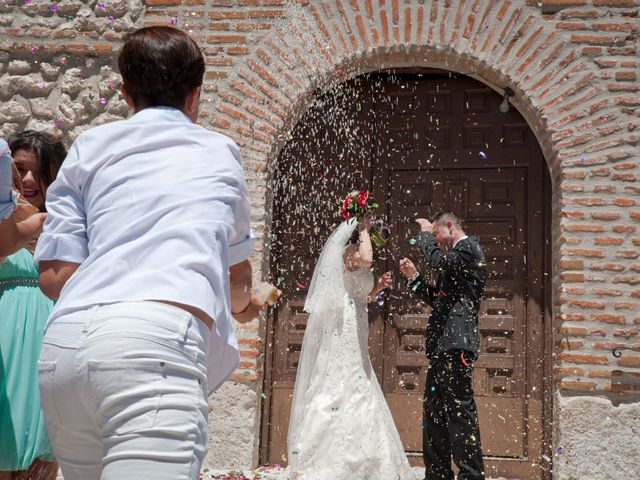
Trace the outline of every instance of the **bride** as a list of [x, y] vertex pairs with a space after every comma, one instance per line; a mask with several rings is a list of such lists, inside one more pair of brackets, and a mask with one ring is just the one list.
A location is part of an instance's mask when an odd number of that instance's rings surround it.
[[303, 342], [295, 386], [288, 438], [288, 454], [289, 464], [284, 477], [294, 480], [322, 480], [335, 479], [368, 480], [385, 479], [414, 480], [415, 476], [407, 460], [399, 435], [368, 356], [368, 326], [367, 303], [381, 291], [391, 286], [391, 274], [386, 272], [375, 284], [371, 269], [373, 253], [369, 232], [372, 222], [368, 213], [359, 224], [352, 219], [343, 222], [331, 235], [324, 247], [315, 269], [304, 308], [310, 314]]

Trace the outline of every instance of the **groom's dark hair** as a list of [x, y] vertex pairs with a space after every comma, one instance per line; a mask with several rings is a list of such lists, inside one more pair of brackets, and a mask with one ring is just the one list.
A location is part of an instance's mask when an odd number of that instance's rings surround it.
[[448, 211], [439, 211], [432, 215], [430, 220], [432, 224], [434, 224], [439, 221], [451, 221], [458, 229], [463, 230], [463, 225], [461, 219], [456, 215], [452, 212]]

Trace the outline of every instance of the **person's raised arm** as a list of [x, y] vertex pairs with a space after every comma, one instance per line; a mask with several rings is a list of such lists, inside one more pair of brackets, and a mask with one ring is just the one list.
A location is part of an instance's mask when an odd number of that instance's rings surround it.
[[53, 300], [58, 299], [65, 284], [79, 267], [89, 254], [85, 208], [81, 191], [84, 180], [82, 170], [79, 165], [78, 150], [75, 143], [71, 149], [60, 170], [56, 179], [48, 188], [46, 201], [47, 215], [42, 234], [38, 240], [34, 257], [35, 262], [39, 264], [39, 281], [40, 287], [44, 294]]
[[359, 243], [358, 248], [349, 247], [346, 251], [343, 260], [348, 269], [367, 268], [371, 268], [373, 261], [373, 250], [369, 230], [372, 225], [371, 215], [367, 212], [358, 225]]

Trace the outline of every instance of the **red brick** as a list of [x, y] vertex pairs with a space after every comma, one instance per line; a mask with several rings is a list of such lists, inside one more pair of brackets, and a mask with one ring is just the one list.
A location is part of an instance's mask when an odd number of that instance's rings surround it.
[[557, 366], [553, 368], [555, 374], [558, 376], [584, 376], [585, 370], [581, 367], [563, 367]]
[[619, 71], [615, 73], [615, 79], [618, 81], [635, 81], [637, 77], [636, 78], [636, 73], [631, 71]]
[[593, 342], [592, 344], [592, 348], [596, 350], [607, 350], [611, 351], [615, 348], [621, 348], [627, 345], [623, 342], [612, 342], [602, 341], [600, 342]]
[[619, 310], [635, 310], [638, 306], [638, 304], [634, 302], [617, 302], [613, 304], [614, 309]]
[[617, 360], [617, 365], [627, 367], [640, 367], [640, 356], [625, 354]]
[[579, 270], [584, 268], [584, 260], [578, 259], [561, 259], [560, 262], [560, 267], [564, 269], [573, 270]]
[[616, 172], [612, 174], [611, 179], [615, 181], [617, 180], [622, 181], [629, 181], [631, 182], [636, 180], [636, 176], [632, 173], [628, 173]]
[[591, 320], [598, 321], [613, 324], [625, 324], [625, 317], [621, 315], [616, 315], [601, 313], [603, 314], [597, 314], [591, 315]]
[[612, 227], [612, 231], [616, 233], [635, 233], [637, 229], [638, 228], [632, 225], [616, 225]]
[[558, 333], [567, 335], [578, 336], [586, 336], [587, 332], [585, 328], [577, 327], [562, 327], [558, 329]]
[[633, 7], [635, 2], [632, 0], [593, 0], [593, 5], [597, 7], [599, 6], [614, 7]]
[[561, 352], [557, 354], [557, 358], [568, 362], [582, 364], [607, 364], [608, 360], [607, 356], [579, 353]]
[[630, 338], [638, 336], [640, 333], [638, 330], [622, 329], [617, 329], [613, 331], [613, 336], [617, 337]]
[[620, 214], [613, 212], [593, 212], [592, 211], [591, 216], [594, 220], [602, 220], [606, 221], [613, 220], [620, 218]]
[[634, 200], [630, 199], [614, 199], [612, 203], [615, 205], [624, 207], [629, 206], [633, 206], [637, 203]]
[[567, 231], [574, 232], [578, 231], [585, 232], [603, 232], [605, 228], [601, 225], [585, 224], [567, 224], [562, 227]]
[[615, 237], [599, 237], [594, 240], [595, 245], [620, 245], [625, 242], [623, 238]]
[[567, 350], [582, 350], [584, 345], [583, 341], [577, 340], [571, 340], [564, 338], [554, 342], [554, 347]]
[[615, 45], [619, 43], [620, 39], [615, 36], [606, 35], [584, 34], [573, 34], [570, 36], [570, 40], [575, 43], [584, 43], [598, 45]]
[[568, 254], [571, 255], [591, 257], [604, 257], [604, 252], [601, 250], [576, 249], [568, 249]]
[[592, 270], [601, 271], [622, 271], [626, 268], [623, 264], [615, 263], [593, 263], [595, 264], [591, 264], [589, 268]]
[[624, 293], [620, 290], [611, 289], [603, 288], [595, 288], [594, 287], [593, 292], [595, 295], [604, 296], [615, 297], [624, 295], [622, 294]]
[[589, 300], [574, 299], [570, 298], [564, 298], [560, 297], [560, 303], [575, 307], [589, 309], [605, 309], [605, 304], [601, 302]]
[[636, 250], [620, 250], [616, 253], [616, 257], [619, 258], [633, 259], [638, 258], [639, 255], [640, 257], [640, 253]]
[[626, 275], [614, 275], [613, 279], [613, 283], [615, 284], [620, 283], [624, 283], [632, 285], [635, 285], [640, 284], [640, 275], [628, 274]]
[[602, 192], [611, 193], [615, 193], [616, 191], [616, 186], [612, 185], [596, 185], [594, 188], [594, 193], [604, 193]]

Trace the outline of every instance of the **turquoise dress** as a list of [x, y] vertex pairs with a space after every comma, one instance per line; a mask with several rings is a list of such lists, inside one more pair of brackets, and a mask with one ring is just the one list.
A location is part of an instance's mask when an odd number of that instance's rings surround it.
[[26, 470], [36, 458], [47, 461], [55, 460], [45, 424], [40, 402], [37, 364], [43, 339], [44, 327], [54, 303], [42, 294], [38, 286], [38, 269], [29, 250], [23, 249], [13, 255], [6, 257], [0, 268], [0, 471]]

